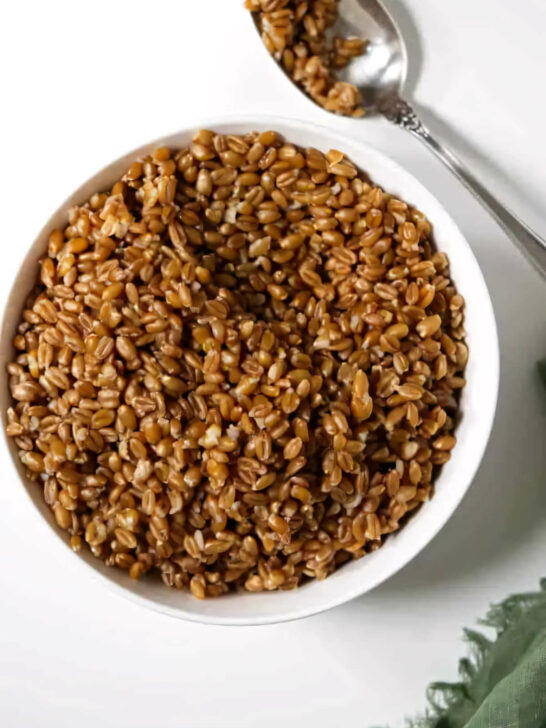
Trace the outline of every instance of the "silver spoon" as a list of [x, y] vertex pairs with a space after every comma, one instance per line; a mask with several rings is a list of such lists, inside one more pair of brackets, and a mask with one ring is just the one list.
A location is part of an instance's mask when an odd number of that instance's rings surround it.
[[364, 55], [353, 59], [339, 76], [357, 86], [362, 96], [367, 113], [378, 112], [401, 128], [407, 130], [425, 144], [456, 176], [490, 213], [541, 274], [546, 278], [546, 241], [537, 234], [491, 195], [475, 177], [447, 147], [434, 138], [423, 124], [409, 103], [403, 99], [402, 92], [407, 70], [407, 54], [401, 34], [395, 22], [380, 0], [342, 0], [339, 6], [339, 16], [333, 31], [342, 36], [368, 38], [368, 43]]

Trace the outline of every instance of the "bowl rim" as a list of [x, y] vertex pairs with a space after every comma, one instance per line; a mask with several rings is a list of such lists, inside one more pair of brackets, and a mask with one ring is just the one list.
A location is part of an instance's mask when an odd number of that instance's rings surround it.
[[[62, 211], [66, 211], [75, 198], [85, 199], [86, 189], [100, 175], [106, 175], [123, 160], [134, 158], [147, 152], [149, 148], [165, 144], [175, 137], [188, 134], [200, 128], [217, 128], [239, 126], [262, 129], [285, 127], [283, 133], [308, 131], [326, 137], [342, 149], [344, 144], [357, 148], [363, 160], [369, 155], [382, 160], [393, 174], [393, 184], [396, 184], [396, 176], [409, 181], [435, 204], [463, 243], [482, 287], [480, 304], [491, 327], [490, 342], [493, 346], [488, 364], [490, 385], [489, 408], [484, 413], [478, 440], [474, 452], [474, 461], [456, 495], [415, 547], [400, 557], [395, 565], [390, 567], [363, 586], [356, 577], [352, 586], [330, 597], [307, 604], [303, 599], [300, 607], [282, 611], [274, 615], [232, 616], [220, 616], [191, 611], [162, 603], [150, 597], [134, 592], [99, 569], [100, 564], [95, 565], [82, 558], [73, 558], [66, 541], [66, 534], [43, 514], [31, 494], [30, 483], [21, 475], [12, 440], [6, 435], [6, 412], [2, 412], [2, 435], [5, 448], [9, 453], [13, 473], [21, 485], [36, 517], [49, 530], [56, 534], [56, 540], [68, 563], [80, 564], [93, 579], [124, 598], [158, 613], [196, 623], [229, 626], [263, 625], [298, 620], [336, 607], [374, 589], [407, 565], [431, 542], [452, 516], [473, 482], [489, 441], [497, 406], [500, 370], [500, 353], [497, 327], [492, 302], [482, 271], [466, 238], [449, 212], [437, 198], [417, 177], [376, 147], [357, 140], [343, 130], [300, 119], [267, 114], [243, 113], [229, 114], [203, 118], [191, 117], [177, 131], [146, 142], [118, 157], [98, 170], [77, 187], [52, 213], [21, 257], [13, 285], [2, 297], [2, 340], [13, 327], [9, 320], [10, 302], [17, 297], [17, 284], [32, 254], [51, 228], [52, 219]], [[2, 365], [3, 388], [7, 393], [7, 401], [11, 400], [7, 385], [7, 376]], [[374, 180], [373, 166], [362, 170]], [[6, 363], [0, 345], [0, 365]], [[275, 599], [275, 591], [270, 596]]]

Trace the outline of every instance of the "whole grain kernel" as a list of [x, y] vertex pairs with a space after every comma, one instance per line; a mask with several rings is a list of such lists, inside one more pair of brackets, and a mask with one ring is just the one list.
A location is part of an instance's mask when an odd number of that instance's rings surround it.
[[451, 435], [445, 434], [437, 438], [433, 443], [433, 447], [438, 450], [444, 450], [448, 451], [454, 448], [456, 444], [456, 438]]
[[204, 599], [206, 595], [206, 586], [204, 577], [201, 575], [196, 575], [191, 578], [190, 583], [190, 589], [193, 596], [199, 599]]
[[300, 437], [295, 437], [288, 442], [285, 446], [283, 452], [284, 456], [287, 460], [291, 460], [296, 457], [300, 452], [304, 443]]

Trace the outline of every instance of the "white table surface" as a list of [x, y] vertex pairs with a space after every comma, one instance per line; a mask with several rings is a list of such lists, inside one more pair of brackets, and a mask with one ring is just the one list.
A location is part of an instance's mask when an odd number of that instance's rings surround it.
[[[0, 12], [1, 116], [3, 147], [0, 176], [2, 223], [0, 290], [3, 299], [25, 250], [49, 214], [84, 179], [119, 154], [204, 116], [247, 111], [287, 115], [329, 124], [386, 152], [419, 177], [451, 211], [470, 241], [490, 287], [499, 326], [502, 351], [501, 391], [496, 424], [483, 465], [466, 499], [443, 531], [413, 563], [372, 593], [325, 614], [294, 623], [256, 628], [206, 627], [169, 619], [131, 604], [59, 562], [58, 545], [45, 532], [12, 475], [4, 449], [0, 450], [0, 707], [0, 725], [15, 728], [119, 726], [177, 728], [311, 726], [401, 724], [423, 707], [425, 688], [429, 680], [455, 678], [457, 658], [462, 654], [461, 629], [483, 614], [489, 603], [512, 591], [531, 589], [546, 572], [546, 397], [539, 387], [533, 362], [546, 353], [546, 287], [482, 209], [417, 141], [380, 120], [352, 121], [327, 116], [296, 92], [265, 56], [239, 0], [95, 0], [91, 3], [30, 0], [3, 4]], [[388, 5], [401, 20], [410, 48], [410, 91], [427, 121], [458, 149], [484, 182], [545, 236], [546, 159], [544, 86], [546, 5], [542, 0], [391, 0]]]

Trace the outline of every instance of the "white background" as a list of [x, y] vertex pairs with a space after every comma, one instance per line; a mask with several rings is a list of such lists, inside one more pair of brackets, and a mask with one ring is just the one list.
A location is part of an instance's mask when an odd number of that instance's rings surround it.
[[[176, 621], [128, 603], [69, 567], [14, 480], [5, 451], [0, 456], [0, 724], [10, 728], [156, 726], [166, 728], [278, 726], [397, 725], [423, 708], [425, 687], [430, 680], [455, 678], [457, 658], [462, 654], [461, 629], [482, 615], [490, 602], [516, 590], [532, 589], [546, 572], [545, 485], [546, 461], [546, 400], [534, 371], [534, 360], [546, 355], [546, 287], [481, 208], [416, 140], [380, 120], [347, 121], [324, 114], [294, 90], [266, 56], [238, 0], [95, 0], [91, 2], [29, 1], [3, 4], [0, 19], [1, 114], [2, 150], [0, 174], [1, 244], [0, 293], [4, 298], [26, 248], [49, 215], [78, 184], [119, 154], [203, 117], [243, 111], [293, 116], [328, 124], [378, 147], [404, 165], [437, 195], [459, 223], [481, 263], [494, 301], [502, 348], [501, 393], [495, 428], [482, 468], [464, 502], [444, 530], [414, 562], [374, 592], [326, 614], [285, 625], [250, 628], [214, 628]], [[544, 94], [546, 4], [541, 0], [391, 0], [388, 4], [400, 21], [408, 42], [411, 66], [409, 92], [429, 125], [456, 148], [485, 183], [545, 236], [544, 191], [546, 187], [546, 105]]]

